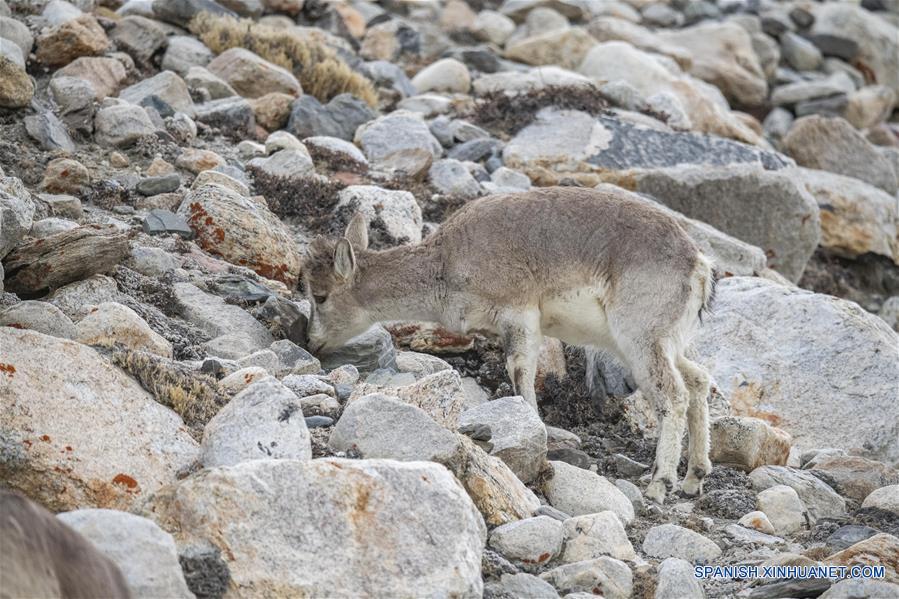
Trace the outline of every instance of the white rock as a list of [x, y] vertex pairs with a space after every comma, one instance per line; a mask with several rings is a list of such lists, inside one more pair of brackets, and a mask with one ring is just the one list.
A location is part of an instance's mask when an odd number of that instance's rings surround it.
[[369, 185], [354, 185], [341, 190], [338, 195], [337, 211], [346, 210], [362, 214], [370, 227], [373, 220], [382, 224], [388, 236], [388, 241], [393, 244], [404, 243], [417, 243], [421, 241], [422, 216], [420, 208], [413, 195], [409, 191], [389, 190]]
[[499, 526], [492, 531], [489, 538], [489, 546], [501, 554], [506, 558], [529, 569], [541, 566], [555, 558], [562, 550], [564, 536], [562, 522], [546, 516], [531, 517]]
[[753, 511], [746, 514], [739, 519], [738, 524], [745, 527], [754, 529], [766, 534], [772, 535], [775, 534], [775, 529], [765, 513], [761, 511]]
[[310, 436], [306, 426], [299, 400], [289, 389], [273, 378], [266, 378], [251, 384], [238, 394], [213, 417], [205, 427], [201, 447], [201, 458], [205, 467], [228, 466], [251, 460], [278, 459], [306, 460], [312, 457]]
[[502, 46], [515, 30], [515, 25], [514, 21], [501, 13], [491, 10], [482, 10], [477, 16], [472, 28], [472, 33], [480, 39]]
[[563, 524], [565, 536], [565, 550], [561, 558], [563, 562], [569, 563], [593, 559], [605, 555], [622, 560], [636, 560], [636, 554], [620, 520], [614, 512], [606, 511], [593, 514], [579, 516], [565, 520]]
[[716, 543], [698, 533], [686, 528], [672, 524], [656, 525], [648, 531], [642, 545], [643, 551], [649, 556], [661, 559], [672, 557], [677, 557], [690, 562], [710, 562], [721, 555], [721, 550]]
[[[792, 435], [794, 445], [801, 450], [829, 446], [845, 449], [860, 448], [874, 458], [887, 461], [899, 459], [899, 402], [894, 401], [897, 370], [895, 351], [899, 338], [883, 321], [851, 302], [755, 278], [731, 277], [719, 282], [715, 309], [698, 333], [694, 345], [720, 390], [730, 401], [736, 414], [751, 414], [764, 418], [777, 417], [780, 427]], [[846, 401], [847, 393], [852, 393], [853, 401]]]
[[130, 349], [147, 351], [171, 359], [173, 351], [171, 344], [163, 337], [151, 329], [149, 325], [131, 308], [116, 302], [107, 302], [95, 307], [76, 324], [76, 340], [87, 345], [110, 346], [121, 344]]
[[674, 557], [668, 557], [659, 565], [654, 599], [705, 599], [705, 594], [701, 584], [694, 574], [693, 566], [690, 562]]
[[360, 385], [355, 388], [348, 401], [353, 402], [366, 395], [373, 393], [379, 393], [398, 398], [405, 402], [420, 408], [439, 424], [452, 431], [457, 429], [459, 420], [466, 398], [459, 373], [454, 370], [443, 370], [424, 377], [409, 385], [396, 387], [367, 384]]
[[609, 557], [604, 557], [560, 566], [540, 575], [541, 578], [549, 582], [558, 589], [563, 589], [570, 593], [586, 592], [593, 595], [598, 594], [607, 599], [630, 599], [633, 588], [633, 576], [629, 567], [622, 561]]
[[287, 131], [281, 130], [270, 133], [265, 141], [265, 149], [267, 154], [271, 155], [282, 150], [306, 150], [305, 145], [292, 134]]
[[899, 514], [899, 484], [894, 484], [877, 489], [873, 491], [867, 496], [862, 504], [862, 508], [875, 508]]
[[261, 460], [201, 471], [154, 498], [146, 509], [165, 529], [175, 531], [176, 540], [181, 546], [212, 543], [220, 549], [232, 576], [227, 594], [237, 596], [261, 595], [277, 596], [344, 597], [364, 595], [394, 597], [449, 596], [481, 596], [481, 557], [487, 532], [479, 513], [459, 484], [444, 467], [433, 463], [383, 460], [316, 459], [311, 461]]
[[246, 366], [235, 371], [220, 380], [218, 384], [219, 388], [225, 393], [230, 394], [236, 394], [241, 392], [254, 383], [262, 380], [271, 376], [266, 369], [259, 366]]
[[434, 461], [452, 468], [461, 461], [461, 443], [457, 435], [436, 423], [425, 411], [404, 401], [381, 394], [371, 394], [352, 401], [348, 404], [333, 430], [328, 443], [334, 451], [358, 450], [365, 458], [387, 458], [405, 461], [418, 460]]
[[68, 339], [74, 339], [77, 334], [74, 324], [59, 308], [48, 302], [32, 300], [27, 300], [12, 305], [0, 311], [0, 326], [14, 327], [21, 329], [29, 329], [47, 335]]
[[[276, 152], [265, 158], [255, 158], [249, 161], [249, 166], [257, 168], [268, 174], [276, 177], [297, 178], [307, 177], [315, 173], [312, 159], [307, 149], [301, 144], [297, 148], [276, 150], [271, 148]], [[269, 147], [268, 141], [266, 147], [268, 152]], [[291, 135], [282, 131], [277, 132]]]
[[805, 528], [809, 523], [805, 506], [794, 489], [784, 485], [775, 485], [760, 492], [756, 499], [758, 509], [764, 512], [775, 529], [775, 533], [782, 536], [790, 534]]
[[470, 75], [467, 67], [461, 62], [452, 58], [445, 58], [432, 63], [417, 73], [412, 80], [412, 84], [419, 93], [432, 91], [445, 92], [468, 93], [471, 83]]
[[120, 511], [103, 509], [82, 509], [59, 514], [58, 518], [86, 538], [117, 565], [135, 597], [163, 597], [175, 599], [193, 599], [194, 595], [188, 588], [179, 561], [174, 538], [151, 520], [140, 516]]
[[160, 404], [131, 377], [112, 365], [94, 350], [77, 342], [59, 339], [31, 331], [0, 326], [0, 345], [3, 349], [2, 392], [0, 396], [0, 410], [4, 415], [2, 427], [6, 459], [2, 468], [5, 485], [20, 490], [54, 511], [86, 507], [111, 507], [128, 509], [164, 485], [174, 482], [177, 473], [195, 462], [199, 448], [176, 413]]
[[846, 501], [824, 482], [808, 472], [781, 466], [762, 466], [751, 472], [749, 476], [754, 489], [759, 491], [779, 485], [785, 485], [792, 488], [796, 492], [808, 511], [812, 522], [822, 518], [840, 518], [845, 516], [846, 510]]
[[594, 473], [563, 462], [550, 461], [553, 472], [544, 485], [544, 493], [550, 505], [573, 516], [577, 516], [611, 510], [627, 525], [634, 520], [634, 509], [630, 500], [616, 487], [605, 478]]

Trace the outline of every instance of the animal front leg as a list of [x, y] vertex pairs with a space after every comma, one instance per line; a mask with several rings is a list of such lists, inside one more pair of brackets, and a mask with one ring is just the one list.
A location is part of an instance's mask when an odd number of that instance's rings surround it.
[[513, 392], [523, 397], [536, 412], [538, 411], [535, 387], [536, 368], [542, 337], [539, 327], [539, 314], [526, 312], [506, 315], [501, 329], [506, 357], [506, 369], [513, 386]]
[[677, 365], [683, 377], [689, 396], [689, 405], [687, 409], [687, 426], [689, 435], [687, 472], [681, 488], [686, 495], [693, 496], [699, 495], [702, 491], [702, 484], [704, 477], [710, 473], [712, 466], [709, 457], [709, 432], [708, 397], [710, 386], [709, 376], [702, 367], [686, 358], [682, 357], [677, 360]]

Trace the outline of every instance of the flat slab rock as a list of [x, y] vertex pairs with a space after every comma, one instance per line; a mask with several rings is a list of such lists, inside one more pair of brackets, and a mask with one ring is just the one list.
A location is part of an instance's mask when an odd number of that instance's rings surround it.
[[174, 534], [180, 546], [211, 543], [220, 549], [232, 576], [227, 594], [237, 596], [417, 597], [428, 596], [480, 596], [482, 592], [481, 559], [487, 531], [479, 513], [460, 485], [444, 467], [433, 463], [374, 460], [317, 459], [312, 461], [266, 460], [247, 462], [232, 467], [207, 469], [159, 493], [146, 506], [146, 513]]

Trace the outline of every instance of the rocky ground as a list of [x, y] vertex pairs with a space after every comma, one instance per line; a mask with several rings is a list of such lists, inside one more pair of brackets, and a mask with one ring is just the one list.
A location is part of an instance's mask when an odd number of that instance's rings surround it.
[[[667, 598], [710, 597], [899, 597], [899, 335], [899, 4], [894, 0], [851, 2], [688, 0], [0, 0], [0, 483], [49, 508], [116, 562], [136, 597], [426, 596]], [[297, 287], [305, 247], [314, 235], [339, 233], [356, 211], [366, 216], [374, 248], [418, 242], [465, 202], [480, 196], [549, 185], [622, 186], [670, 211], [719, 266], [717, 305], [695, 340], [696, 358], [712, 373], [712, 472], [697, 500], [675, 496], [660, 507], [642, 497], [654, 453], [656, 419], [627, 373], [611, 360], [599, 359], [600, 392], [586, 391], [584, 353], [547, 339], [539, 365], [541, 421], [511, 390], [496, 341], [454, 334], [421, 322], [378, 327], [331, 354], [311, 355], [302, 346], [309, 304]], [[884, 565], [882, 580], [694, 578], [696, 565]]]

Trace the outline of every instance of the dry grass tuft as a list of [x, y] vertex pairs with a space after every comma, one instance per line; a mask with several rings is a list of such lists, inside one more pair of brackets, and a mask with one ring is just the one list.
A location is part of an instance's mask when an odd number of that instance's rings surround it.
[[599, 90], [591, 86], [568, 87], [564, 86], [549, 86], [511, 94], [501, 90], [487, 93], [478, 98], [474, 108], [468, 116], [473, 122], [485, 128], [498, 137], [510, 137], [531, 123], [541, 109], [551, 106], [561, 109], [579, 110], [597, 116], [607, 112], [609, 104]]
[[371, 81], [351, 69], [332, 49], [321, 43], [304, 37], [288, 29], [278, 29], [258, 24], [252, 20], [202, 13], [192, 20], [189, 29], [214, 52], [218, 54], [234, 47], [242, 47], [255, 53], [266, 60], [290, 70], [300, 82], [305, 93], [311, 94], [323, 103], [342, 93], [350, 93], [374, 107], [377, 103], [377, 95]]
[[118, 346], [109, 354], [112, 362], [136, 378], [143, 388], [150, 392], [158, 403], [170, 408], [182, 417], [192, 436], [199, 441], [202, 437], [204, 427], [209, 421], [229, 399], [218, 392], [216, 380], [210, 376], [196, 372], [179, 363], [147, 352], [130, 350]]

